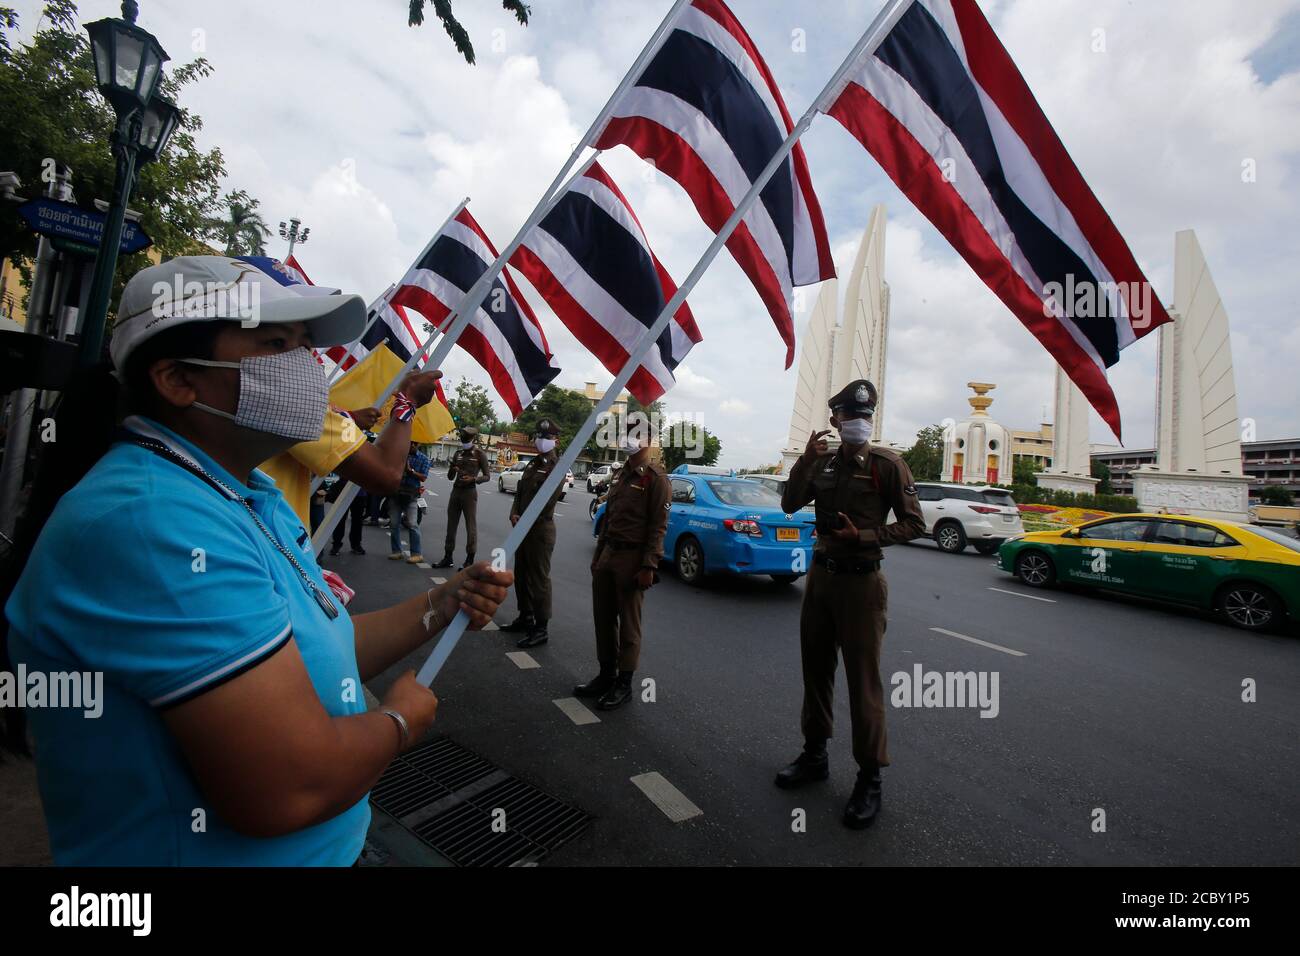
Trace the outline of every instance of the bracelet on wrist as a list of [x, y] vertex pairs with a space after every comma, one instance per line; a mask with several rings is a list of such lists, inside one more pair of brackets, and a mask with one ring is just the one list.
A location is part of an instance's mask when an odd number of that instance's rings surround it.
[[399, 734], [399, 751], [405, 749], [410, 737], [410, 732], [409, 727], [405, 719], [400, 713], [393, 709], [389, 708], [383, 708], [382, 713], [391, 718], [398, 728]]

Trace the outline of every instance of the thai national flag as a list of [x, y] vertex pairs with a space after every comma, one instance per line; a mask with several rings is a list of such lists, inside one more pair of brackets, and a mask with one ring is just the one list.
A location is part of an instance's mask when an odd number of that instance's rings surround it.
[[[717, 232], [794, 127], [776, 83], [749, 36], [722, 0], [696, 0], [682, 9], [662, 45], [633, 86], [623, 95], [594, 145], [603, 150], [624, 143], [684, 187], [706, 224]], [[795, 355], [795, 333], [791, 314], [793, 287], [816, 283], [835, 275], [823, 219], [801, 146], [797, 145], [727, 242], [727, 246], [760, 295], [787, 346], [786, 367]]]
[[[579, 341], [614, 375], [622, 369], [636, 340], [656, 319], [678, 288], [651, 250], [639, 222], [621, 191], [600, 165], [593, 163], [582, 176], [576, 177], [552, 209], [526, 237], [510, 261], [528, 279]], [[673, 370], [701, 336], [689, 308], [684, 302], [657, 342], [658, 348], [649, 352], [627, 384], [630, 392], [645, 406], [661, 396], [674, 384]]]
[[[561, 370], [552, 363], [551, 354], [540, 324], [509, 275], [503, 271], [457, 341], [488, 373], [500, 397], [516, 417]], [[496, 249], [467, 209], [463, 209], [447, 225], [424, 256], [404, 275], [390, 301], [394, 310], [407, 307], [422, 314], [439, 329], [470, 288], [499, 256]]]
[[973, 0], [914, 0], [895, 11], [896, 20], [882, 44], [853, 67], [826, 112], [846, 127], [1015, 315], [1048, 350], [1119, 437], [1121, 416], [1104, 370], [1118, 361], [1121, 350], [1169, 319], [1120, 234], [1071, 159], [1024, 80]]

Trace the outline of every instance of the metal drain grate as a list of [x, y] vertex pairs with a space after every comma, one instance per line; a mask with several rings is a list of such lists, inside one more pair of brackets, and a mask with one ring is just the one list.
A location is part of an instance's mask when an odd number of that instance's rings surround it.
[[[507, 866], [519, 863], [535, 863], [581, 832], [591, 821], [591, 816], [513, 777], [481, 757], [442, 736], [420, 746], [395, 759], [372, 790], [371, 802], [440, 854], [459, 866]], [[506, 831], [493, 832], [494, 810], [504, 810]]]

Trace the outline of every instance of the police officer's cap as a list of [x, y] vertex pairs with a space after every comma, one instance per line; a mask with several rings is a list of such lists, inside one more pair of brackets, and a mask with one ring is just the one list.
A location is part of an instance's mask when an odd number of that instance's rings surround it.
[[877, 404], [877, 392], [875, 386], [867, 379], [859, 379], [851, 382], [829, 400], [828, 404], [831, 411], [839, 415], [848, 415], [872, 417]]
[[551, 420], [547, 418], [543, 418], [538, 423], [534, 434], [540, 437], [549, 437], [554, 438], [559, 436], [560, 430], [558, 426]]
[[460, 427], [459, 432], [461, 440], [465, 442], [473, 441], [479, 434], [479, 429], [475, 426], [470, 426]]

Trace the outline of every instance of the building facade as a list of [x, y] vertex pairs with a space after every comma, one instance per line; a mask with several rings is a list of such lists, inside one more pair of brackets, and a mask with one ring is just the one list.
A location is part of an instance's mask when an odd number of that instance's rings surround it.
[[[1281, 487], [1300, 497], [1300, 438], [1241, 443], [1241, 470], [1248, 480], [1251, 498], [1257, 498], [1264, 487]], [[1094, 452], [1091, 456], [1092, 462], [1105, 464], [1110, 470], [1111, 484], [1116, 494], [1132, 495], [1134, 487], [1133, 474], [1140, 466], [1157, 464], [1157, 453], [1155, 449], [1111, 449]]]

